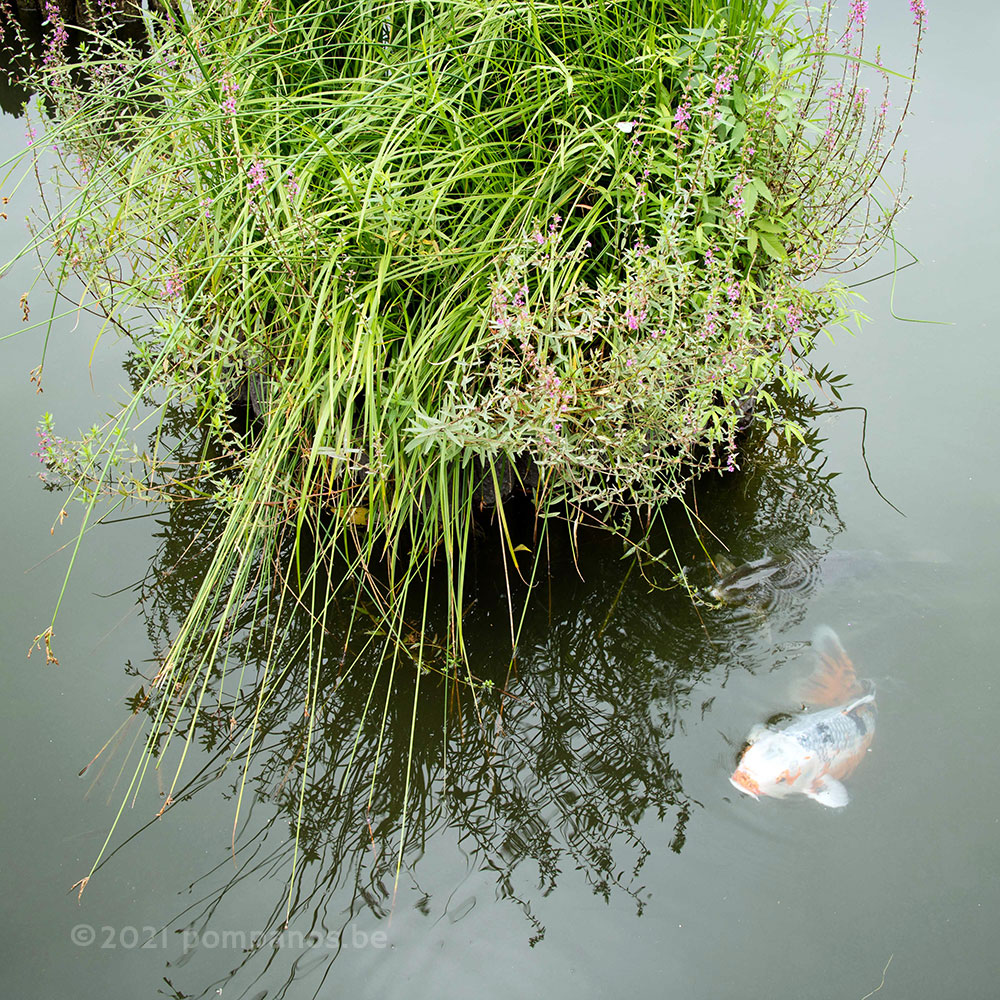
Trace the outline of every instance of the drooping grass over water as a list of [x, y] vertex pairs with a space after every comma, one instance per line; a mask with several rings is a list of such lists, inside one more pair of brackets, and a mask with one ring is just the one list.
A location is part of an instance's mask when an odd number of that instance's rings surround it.
[[[639, 511], [647, 524], [699, 474], [740, 467], [739, 425], [751, 400], [760, 418], [790, 438], [798, 429], [780, 421], [772, 387], [796, 391], [806, 379], [802, 359], [820, 326], [848, 315], [842, 287], [804, 285], [833, 262], [850, 266], [878, 248], [900, 203], [883, 170], [898, 130], [860, 81], [865, 5], [852, 3], [845, 32], [833, 34], [826, 10], [804, 29], [764, 4], [464, 0], [295, 3], [239, 0], [148, 19], [148, 50], [91, 43], [70, 64], [64, 39], [54, 35], [37, 81], [49, 100], [45, 137], [64, 162], [34, 239], [57, 286], [72, 272], [83, 279], [90, 302], [133, 336], [139, 362], [136, 397], [98, 448], [73, 463], [75, 490], [91, 512], [104, 492], [206, 502], [215, 523], [215, 555], [153, 683], [155, 720], [126, 802], [175, 737], [182, 742], [172, 793], [208, 690], [233, 673], [232, 700], [251, 688], [264, 699], [288, 669], [307, 671], [307, 718], [316, 716], [321, 662], [381, 645], [369, 712], [386, 714], [374, 700], [382, 672], [415, 671], [413, 722], [433, 623], [441, 626], [443, 653], [433, 652], [449, 683], [466, 685], [478, 715], [481, 688], [464, 668], [464, 583], [477, 524], [503, 546], [505, 574], [533, 582], [544, 570], [545, 535], [557, 524], [601, 523], [643, 553]], [[199, 461], [178, 471], [155, 446], [140, 462], [124, 445], [139, 399], [192, 405], [212, 436]], [[317, 626], [292, 650], [273, 632], [264, 676], [244, 685], [243, 665], [230, 655], [237, 633], [265, 629], [292, 603], [307, 608]], [[332, 651], [326, 622], [335, 595], [378, 626]], [[531, 546], [514, 542], [504, 499], [513, 488], [529, 493], [538, 518]], [[47, 425], [43, 461], [67, 451]], [[300, 803], [308, 788], [310, 721], [301, 763]], [[243, 735], [239, 754], [249, 760], [256, 746], [255, 720]], [[522, 609], [510, 604], [512, 656]], [[873, 65], [874, 80], [888, 88], [888, 72]], [[442, 608], [429, 581], [444, 579]], [[826, 49], [838, 56], [827, 79]]]

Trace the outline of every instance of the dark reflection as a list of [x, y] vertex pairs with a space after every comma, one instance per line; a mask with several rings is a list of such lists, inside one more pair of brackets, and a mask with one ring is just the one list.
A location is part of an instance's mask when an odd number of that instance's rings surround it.
[[[16, 118], [22, 117], [26, 106], [36, 91], [38, 68], [46, 59], [47, 47], [52, 45], [53, 27], [46, 10], [46, 0], [31, 0], [27, 4], [13, 0], [0, 0], [0, 110]], [[126, 46], [139, 50], [145, 44], [145, 30], [141, 16], [133, 13], [131, 0], [97, 0], [96, 4], [82, 0], [76, 3], [59, 0], [60, 18], [66, 32], [66, 60], [72, 67], [85, 45], [93, 46], [97, 34], [103, 38], [102, 46], [106, 52], [124, 61], [125, 53], [119, 47]], [[75, 67], [72, 71], [74, 82], [83, 93], [92, 85], [86, 73]], [[148, 6], [155, 11], [160, 5], [154, 0]]]
[[[546, 935], [533, 903], [568, 878], [584, 878], [597, 896], [629, 898], [640, 915], [649, 897], [641, 875], [652, 850], [682, 851], [697, 802], [688, 794], [669, 750], [691, 712], [710, 712], [711, 702], [697, 703], [699, 681], [774, 663], [774, 638], [806, 613], [810, 587], [790, 587], [788, 599], [755, 612], [692, 596], [678, 582], [680, 570], [695, 587], [709, 587], [715, 574], [689, 524], [700, 520], [706, 547], [725, 543], [735, 558], [759, 559], [769, 552], [795, 552], [798, 566], [821, 564], [841, 526], [819, 437], [809, 429], [805, 444], [750, 437], [745, 464], [755, 471], [701, 483], [690, 498], [691, 519], [680, 506], [649, 538], [649, 551], [676, 551], [678, 563], [622, 559], [622, 541], [601, 533], [553, 528], [545, 549], [549, 572], [535, 586], [512, 663], [505, 571], [489, 524], [476, 546], [465, 629], [475, 683], [437, 652], [433, 635], [423, 653], [428, 668], [417, 676], [417, 629], [390, 644], [373, 609], [360, 606], [361, 627], [346, 631], [353, 594], [331, 607], [323, 628], [268, 586], [245, 600], [245, 620], [210, 679], [196, 733], [201, 752], [169, 806], [177, 810], [209, 786], [222, 793], [216, 863], [190, 886], [191, 903], [166, 923], [179, 943], [166, 978], [176, 996], [210, 996], [222, 984], [250, 993], [267, 979], [270, 996], [282, 996], [301, 971], [333, 963], [359, 917], [378, 927], [401, 907], [437, 918], [455, 904], [448, 896], [470, 871], [492, 872], [498, 896], [521, 908], [532, 944]], [[180, 503], [158, 519], [159, 549], [137, 593], [154, 651], [132, 704], [135, 724], [155, 711], [148, 686], [190, 601], [214, 542], [210, 507]], [[244, 951], [225, 954], [226, 976], [212, 984], [182, 968], [199, 957], [196, 942], [224, 909], [254, 893], [262, 880], [273, 886], [273, 904], [263, 913], [256, 895]], [[424, 873], [432, 840], [451, 846], [453, 871]], [[254, 733], [232, 856], [228, 846], [250, 733]], [[202, 444], [176, 412], [167, 424], [195, 455]], [[645, 842], [638, 824], [654, 819], [663, 827], [654, 844]], [[801, 401], [796, 416], [808, 430], [818, 410]], [[510, 601], [517, 608], [527, 588], [517, 582]], [[282, 935], [293, 932], [300, 947], [284, 948]], [[272, 579], [271, 566], [261, 566], [261, 581]]]
[[775, 636], [799, 623], [808, 611], [809, 599], [820, 585], [832, 584], [877, 562], [878, 554], [833, 552], [833, 542], [844, 527], [837, 510], [834, 483], [837, 472], [829, 469], [816, 424], [818, 416], [836, 409], [802, 398], [782, 400], [787, 412], [806, 432], [804, 442], [773, 436], [756, 442], [748, 456], [746, 473], [714, 482], [709, 490], [699, 486], [698, 512], [711, 534], [702, 533], [706, 552], [684, 567], [686, 580], [713, 608], [713, 621], [738, 633], [751, 631], [766, 623], [768, 635]]
[[26, 70], [41, 58], [43, 43], [42, 15], [37, 11], [22, 11], [13, 6], [6, 0], [0, 0], [0, 110], [14, 117], [21, 117], [25, 106], [32, 95], [32, 90], [25, 84]]

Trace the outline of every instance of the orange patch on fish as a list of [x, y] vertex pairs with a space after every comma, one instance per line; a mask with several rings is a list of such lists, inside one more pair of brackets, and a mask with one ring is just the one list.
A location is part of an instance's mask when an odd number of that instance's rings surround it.
[[839, 780], [852, 774], [859, 764], [866, 755], [872, 739], [868, 738], [858, 749], [854, 754], [840, 756], [830, 768], [828, 772], [831, 776]]
[[759, 786], [745, 771], [738, 769], [732, 776], [731, 781], [742, 790], [755, 797], [759, 797], [760, 791]]

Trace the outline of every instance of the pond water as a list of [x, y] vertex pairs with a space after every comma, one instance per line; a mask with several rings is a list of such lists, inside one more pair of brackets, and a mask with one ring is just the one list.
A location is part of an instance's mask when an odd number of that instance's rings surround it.
[[[1000, 788], [992, 763], [998, 700], [995, 678], [998, 575], [994, 277], [1000, 141], [991, 73], [1000, 33], [998, 8], [983, 2], [932, 9], [915, 112], [907, 127], [909, 205], [897, 236], [922, 259], [895, 280], [895, 313], [948, 326], [893, 319], [888, 281], [865, 286], [871, 323], [817, 352], [851, 380], [840, 411], [816, 414], [810, 446], [698, 492], [698, 512], [737, 564], [770, 556], [782, 569], [740, 602], [705, 607], [625, 573], [617, 544], [586, 538], [580, 578], [563, 559], [525, 623], [515, 677], [506, 676], [509, 634], [495, 566], [484, 556], [468, 635], [476, 672], [513, 692], [499, 716], [484, 705], [485, 738], [466, 695], [458, 702], [431, 673], [422, 682], [407, 831], [398, 886], [395, 879], [413, 686], [398, 677], [378, 684], [376, 716], [390, 693], [385, 745], [357, 721], [370, 683], [327, 664], [288, 930], [282, 933], [292, 861], [306, 680], [295, 669], [265, 717], [265, 745], [252, 764], [233, 853], [239, 766], [226, 768], [228, 718], [208, 717], [171, 808], [155, 819], [174, 770], [150, 775], [80, 902], [69, 888], [89, 871], [126, 792], [142, 731], [129, 712], [197, 578], [197, 513], [121, 510], [84, 539], [56, 625], [57, 666], [25, 651], [48, 624], [74, 543], [79, 510], [58, 526], [62, 497], [35, 480], [34, 421], [48, 408], [65, 434], [92, 423], [126, 395], [125, 346], [106, 330], [90, 363], [99, 323], [53, 301], [27, 260], [5, 275], [4, 331], [22, 328], [18, 296], [28, 290], [32, 322], [57, 309], [41, 397], [27, 379], [39, 357], [41, 332], [25, 331], [3, 342], [5, 600], [0, 605], [3, 737], [0, 986], [8, 997], [317, 997], [602, 996], [618, 993], [703, 998], [810, 996], [860, 1000], [883, 983], [878, 998], [996, 997], [1000, 971], [995, 942], [1000, 919]], [[820, 625], [834, 627], [861, 674], [878, 684], [880, 716], [874, 746], [848, 784], [847, 808], [740, 797], [727, 780], [750, 726], [792, 706], [791, 685], [809, 669], [809, 640]], [[871, 11], [869, 34], [886, 41], [886, 63], [905, 66], [910, 40], [906, 3]], [[4, 258], [20, 244], [32, 197], [27, 181], [7, 207]], [[23, 143], [24, 123], [6, 114], [0, 124], [8, 151]], [[684, 542], [694, 583], [712, 581], [702, 554]], [[382, 753], [376, 798], [367, 811], [369, 764]], [[239, 653], [253, 667], [261, 652], [248, 640]], [[114, 741], [82, 778], [78, 773], [114, 733]], [[359, 767], [346, 768], [356, 740]]]

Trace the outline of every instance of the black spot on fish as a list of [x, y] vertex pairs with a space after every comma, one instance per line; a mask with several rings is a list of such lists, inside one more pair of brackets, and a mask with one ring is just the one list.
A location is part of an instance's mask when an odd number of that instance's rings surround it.
[[859, 714], [854, 712], [849, 713], [849, 717], [854, 723], [860, 735], [863, 736], [867, 735], [869, 731], [866, 720]]
[[765, 722], [765, 726], [769, 729], [773, 729], [777, 730], [787, 723], [794, 721], [796, 717], [795, 713], [787, 712], [778, 712], [769, 717]]
[[817, 732], [822, 742], [826, 744], [831, 744], [833, 741], [833, 735], [828, 724], [824, 723], [819, 723], [817, 726]]

